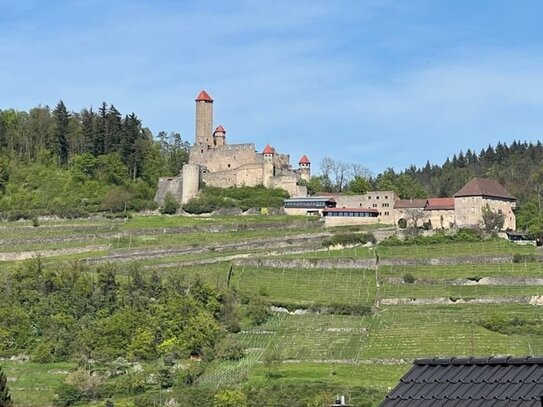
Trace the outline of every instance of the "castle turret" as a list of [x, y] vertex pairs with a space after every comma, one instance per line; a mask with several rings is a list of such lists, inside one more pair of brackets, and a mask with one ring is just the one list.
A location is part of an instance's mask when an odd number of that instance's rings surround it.
[[268, 144], [267, 144], [262, 152], [264, 159], [265, 162], [273, 162], [273, 157], [275, 153], [275, 150]]
[[214, 145], [218, 147], [226, 144], [225, 140], [225, 136], [226, 132], [222, 125], [219, 125], [215, 130], [213, 134], [214, 144]]
[[272, 188], [272, 179], [275, 174], [273, 159], [275, 151], [270, 145], [266, 145], [262, 153], [264, 158], [263, 177], [263, 185], [268, 188]]
[[196, 104], [196, 115], [195, 138], [195, 145], [204, 146], [211, 149], [214, 145], [212, 136], [213, 116], [213, 100], [209, 94], [206, 91], [202, 90], [195, 100]]
[[299, 168], [300, 178], [306, 181], [310, 181], [310, 161], [306, 155], [304, 155], [300, 158], [299, 163]]

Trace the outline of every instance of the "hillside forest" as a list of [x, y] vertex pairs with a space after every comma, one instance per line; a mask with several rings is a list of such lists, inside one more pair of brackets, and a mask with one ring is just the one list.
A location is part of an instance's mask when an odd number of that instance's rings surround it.
[[[3, 218], [13, 219], [49, 214], [71, 217], [102, 211], [120, 212], [156, 209], [153, 198], [159, 176], [176, 176], [188, 158], [189, 143], [178, 133], [159, 132], [155, 137], [134, 113], [122, 114], [111, 104], [103, 102], [97, 110], [86, 108], [78, 112], [70, 111], [61, 100], [54, 109], [39, 106], [26, 111], [0, 110], [0, 212]], [[376, 176], [359, 164], [350, 164], [327, 157], [320, 162], [320, 175], [312, 177], [307, 186], [310, 192], [364, 193], [368, 190], [394, 190], [401, 199], [452, 196], [473, 176], [495, 178], [519, 199], [518, 222], [519, 228], [541, 235], [543, 231], [543, 217], [541, 213], [543, 186], [543, 146], [541, 142], [533, 143], [515, 141], [510, 145], [502, 143], [483, 149], [478, 153], [470, 149], [455, 154], [441, 165], [428, 163], [420, 169], [414, 165], [400, 172], [389, 168]], [[237, 205], [245, 209], [249, 206], [280, 206], [285, 195], [284, 191], [264, 192], [260, 189], [240, 191], [209, 189], [199, 202], [193, 202], [185, 208], [195, 214], [225, 206]]]

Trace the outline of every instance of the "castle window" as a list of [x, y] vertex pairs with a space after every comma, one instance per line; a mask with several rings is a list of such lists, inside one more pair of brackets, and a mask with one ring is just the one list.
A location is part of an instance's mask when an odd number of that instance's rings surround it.
[[376, 199], [380, 199], [379, 195], [378, 197], [377, 195]]
[[388, 196], [385, 196], [384, 199], [388, 199]]
[[231, 164], [227, 164], [227, 167], [230, 168], [231, 166]]
[[205, 150], [201, 149], [201, 153], [205, 152], [203, 151]]

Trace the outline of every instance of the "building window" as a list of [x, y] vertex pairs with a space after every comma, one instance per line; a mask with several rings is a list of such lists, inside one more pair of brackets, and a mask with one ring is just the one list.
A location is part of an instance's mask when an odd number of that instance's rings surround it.
[[385, 196], [384, 199], [388, 199], [388, 196]]
[[383, 202], [382, 207], [389, 207], [389, 203], [384, 203]]
[[231, 164], [227, 164], [227, 167], [230, 168], [231, 166]]
[[381, 198], [378, 196], [376, 196], [377, 201], [379, 199]]
[[373, 204], [372, 207], [376, 207], [379, 205], [377, 204]]

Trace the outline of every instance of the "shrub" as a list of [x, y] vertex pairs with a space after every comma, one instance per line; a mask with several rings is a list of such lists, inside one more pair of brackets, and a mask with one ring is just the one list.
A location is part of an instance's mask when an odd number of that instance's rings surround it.
[[242, 359], [245, 354], [244, 348], [235, 338], [229, 337], [219, 343], [216, 348], [216, 356], [224, 360], [229, 360], [233, 361]]
[[536, 259], [534, 255], [525, 254], [515, 253], [513, 256], [513, 263], [521, 263], [536, 262]]
[[50, 342], [42, 342], [36, 347], [32, 356], [32, 361], [39, 363], [50, 363], [54, 361], [54, 345]]
[[172, 193], [168, 192], [165, 196], [164, 201], [164, 206], [160, 208], [160, 212], [163, 214], [175, 214], [179, 208], [180, 206], [179, 204]]
[[76, 385], [64, 383], [59, 386], [56, 391], [56, 395], [55, 404], [60, 407], [68, 407], [76, 404], [83, 401], [87, 401], [84, 393]]
[[333, 303], [331, 304], [314, 304], [310, 307], [310, 311], [319, 313], [323, 313], [337, 315], [362, 316], [371, 315], [372, 312], [371, 307], [358, 304], [349, 304]]
[[410, 245], [414, 244], [421, 245], [425, 245], [440, 244], [452, 242], [476, 242], [484, 240], [484, 237], [482, 236], [480, 231], [472, 229], [459, 229], [456, 234], [450, 235], [440, 231], [436, 232], [434, 235], [428, 236], [407, 236], [404, 240], [400, 240], [397, 236], [392, 236], [380, 242], [380, 245], [385, 246], [391, 246]]
[[406, 283], [411, 284], [415, 282], [416, 280], [415, 276], [414, 276], [410, 273], [405, 273], [403, 276], [403, 281]]
[[365, 244], [369, 242], [375, 244], [376, 240], [375, 236], [371, 233], [341, 233], [333, 236], [329, 239], [323, 241], [323, 245], [325, 246], [344, 245], [342, 246], [351, 245]]
[[221, 390], [216, 393], [213, 398], [213, 407], [245, 407], [247, 404], [247, 398], [245, 394], [239, 390], [235, 390], [225, 389], [226, 390]]
[[249, 300], [247, 308], [247, 312], [246, 314], [253, 324], [258, 325], [263, 324], [268, 318], [270, 314], [269, 308], [267, 303], [259, 297], [254, 297]]
[[208, 213], [221, 208], [230, 208], [235, 207], [245, 211], [250, 208], [281, 208], [283, 205], [283, 199], [290, 197], [287, 192], [281, 189], [269, 189], [259, 185], [254, 187], [231, 187], [227, 188], [205, 187], [200, 191], [198, 197], [192, 199], [182, 207], [186, 212], [194, 214]]

